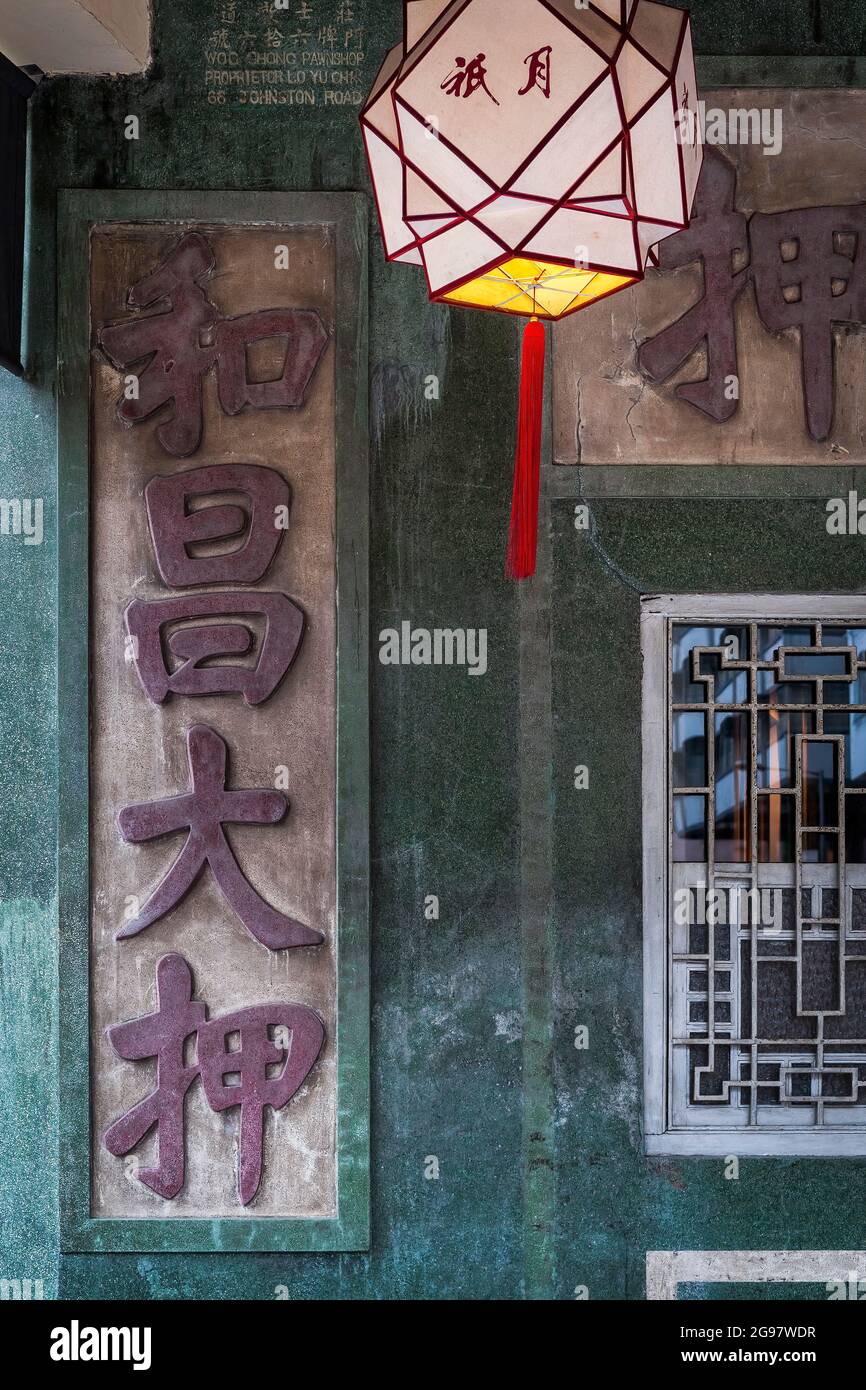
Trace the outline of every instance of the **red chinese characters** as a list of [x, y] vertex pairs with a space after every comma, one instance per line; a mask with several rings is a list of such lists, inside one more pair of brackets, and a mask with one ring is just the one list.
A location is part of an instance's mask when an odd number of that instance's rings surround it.
[[[155, 1126], [158, 1134], [158, 1160], [155, 1167], [137, 1169], [137, 1179], [164, 1199], [172, 1199], [182, 1190], [185, 1179], [185, 1096], [197, 1078], [201, 1079], [207, 1102], [216, 1113], [240, 1106], [238, 1186], [241, 1203], [246, 1206], [254, 1199], [260, 1185], [263, 1157], [263, 1118], [266, 1107], [281, 1111], [303, 1085], [322, 1049], [326, 1030], [313, 1009], [295, 1002], [252, 1005], [208, 1021], [206, 1005], [193, 997], [192, 971], [183, 956], [173, 954], [162, 957], [157, 966], [157, 1010], [151, 1014], [110, 1028], [108, 1037], [117, 1056], [129, 1061], [157, 1059], [156, 1088], [108, 1129], [103, 1140], [111, 1154], [122, 1157], [135, 1149]], [[189, 1065], [184, 1060], [185, 1040], [192, 1036], [196, 1040], [197, 1060]]]
[[[304, 634], [304, 613], [282, 593], [223, 592], [196, 594], [156, 601], [134, 600], [126, 610], [126, 623], [133, 655], [144, 690], [152, 701], [160, 704], [171, 694], [194, 696], [237, 692], [252, 706], [272, 696], [296, 656]], [[150, 531], [160, 575], [166, 583], [181, 588], [199, 584], [253, 584], [262, 579], [276, 557], [288, 524], [291, 497], [288, 483], [274, 470], [254, 465], [225, 464], [150, 479], [145, 494]], [[265, 623], [254, 666], [212, 664], [216, 658], [244, 656], [256, 648], [255, 618]], [[242, 542], [229, 552], [200, 553], [202, 543], [238, 540]], [[219, 501], [220, 494], [244, 499], [228, 503]], [[178, 658], [181, 664], [170, 666], [169, 658]], [[206, 498], [214, 499], [212, 505], [201, 505]]]
[[[126, 647], [147, 700], [242, 697], [251, 710], [273, 697], [302, 647], [306, 621], [302, 609], [285, 593], [257, 588], [273, 565], [288, 532], [292, 499], [288, 481], [272, 467], [235, 462], [207, 465], [149, 479], [143, 491], [157, 574], [174, 592], [162, 598], [134, 598], [125, 609]], [[316, 1011], [291, 1001], [241, 1007], [208, 1022], [204, 1004], [194, 999], [191, 968], [180, 954], [162, 956], [157, 966], [157, 1010], [108, 1030], [113, 1049], [124, 1060], [158, 1059], [156, 1088], [108, 1129], [103, 1142], [114, 1156], [129, 1154], [155, 1126], [160, 1142], [157, 1166], [137, 1171], [138, 1179], [166, 1200], [177, 1196], [185, 1182], [184, 1098], [196, 1078], [215, 1113], [240, 1106], [239, 1194], [243, 1206], [254, 1200], [262, 1176], [264, 1111], [286, 1107], [309, 1074], [324, 1044], [325, 1028]], [[129, 306], [154, 312], [98, 331], [98, 344], [117, 368], [139, 365], [138, 394], [119, 405], [124, 424], [139, 424], [164, 407], [170, 413], [156, 435], [168, 453], [184, 457], [198, 449], [203, 435], [203, 377], [215, 366], [220, 407], [226, 412], [302, 407], [328, 339], [317, 312], [276, 308], [223, 319], [204, 291], [216, 260], [206, 237], [189, 232], [154, 271], [128, 290]], [[211, 873], [227, 905], [250, 934], [270, 952], [321, 945], [324, 933], [276, 909], [253, 885], [237, 859], [226, 826], [276, 826], [290, 810], [286, 795], [272, 788], [231, 786], [227, 741], [209, 723], [195, 722], [186, 730], [189, 782], [179, 793], [121, 807], [116, 817], [123, 840], [130, 845], [184, 835], [183, 842], [158, 883], [117, 932], [118, 942], [138, 935], [179, 908], [202, 874]], [[279, 377], [262, 383], [247, 378], [247, 347], [268, 337], [284, 339], [284, 356]], [[197, 1061], [185, 1060], [184, 1041], [195, 1035]]]
[[[171, 694], [198, 696], [226, 693], [241, 693], [249, 705], [261, 704], [272, 695], [290, 667], [303, 638], [304, 613], [283, 594], [228, 593], [222, 592], [152, 601], [135, 600], [126, 609], [126, 623], [142, 685], [150, 699], [160, 704]], [[255, 668], [235, 665], [215, 666], [208, 664], [215, 658], [247, 655], [255, 644], [255, 633], [242, 619], [257, 616], [265, 620], [265, 631]], [[225, 616], [231, 621], [217, 624], [204, 622], [199, 626], [175, 627], [177, 622]], [[181, 665], [169, 670], [162, 641], [167, 630], [169, 654], [181, 660]]]
[[226, 788], [227, 748], [223, 739], [208, 726], [198, 725], [189, 730], [187, 739], [191, 787], [186, 794], [124, 808], [117, 817], [125, 841], [137, 843], [188, 830], [184, 846], [166, 875], [135, 918], [116, 934], [119, 939], [134, 936], [175, 908], [192, 886], [208, 863], [227, 901], [250, 933], [271, 950], [320, 944], [324, 936], [279, 912], [262, 899], [242, 873], [224, 833], [225, 824], [275, 824], [282, 820], [289, 806], [286, 796], [275, 790], [230, 790]]
[[[194, 585], [225, 582], [256, 583], [264, 577], [275, 557], [288, 527], [275, 524], [284, 516], [287, 522], [290, 505], [290, 484], [275, 470], [252, 464], [221, 464], [152, 478], [144, 490], [151, 536], [160, 575], [167, 585], [180, 588]], [[234, 538], [245, 534], [244, 543], [228, 555], [196, 554], [192, 548], [205, 542]], [[221, 494], [244, 494], [246, 508], [236, 503], [196, 507], [196, 501]]]
[[[187, 458], [201, 445], [203, 426], [202, 378], [216, 365], [219, 400], [223, 411], [233, 416], [247, 406], [257, 409], [300, 407], [327, 342], [327, 333], [317, 312], [306, 310], [268, 309], [232, 318], [222, 318], [203, 287], [214, 271], [215, 257], [208, 240], [198, 232], [185, 235], [156, 269], [135, 283], [128, 291], [127, 302], [131, 310], [154, 309], [153, 314], [137, 315], [124, 323], [102, 327], [98, 335], [99, 344], [111, 364], [124, 371], [137, 366], [137, 394], [121, 399], [117, 415], [128, 427], [145, 421], [164, 406], [171, 405], [171, 418], [157, 430], [161, 445], [172, 455]], [[247, 379], [246, 348], [267, 338], [282, 339], [286, 351], [279, 378], [258, 384]]]
[[735, 209], [736, 171], [717, 150], [706, 156], [691, 226], [660, 243], [659, 262], [662, 271], [700, 262], [704, 273], [704, 296], [686, 314], [642, 345], [637, 358], [641, 367], [653, 381], [666, 381], [700, 345], [706, 344], [708, 368], [706, 379], [677, 386], [677, 394], [720, 423], [732, 418], [739, 406], [735, 305], [738, 297], [752, 284], [760, 320], [769, 331], [799, 330], [806, 423], [812, 439], [825, 440], [831, 432], [834, 416], [835, 367], [834, 324], [866, 324], [866, 203], [798, 209], [770, 214], [755, 212], [750, 219]]

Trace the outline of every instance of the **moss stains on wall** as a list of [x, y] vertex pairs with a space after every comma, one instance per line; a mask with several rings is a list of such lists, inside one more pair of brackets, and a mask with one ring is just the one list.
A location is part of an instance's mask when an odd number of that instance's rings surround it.
[[[502, 575], [514, 436], [518, 331], [501, 317], [429, 306], [419, 272], [385, 265], [375, 235], [371, 260], [371, 636], [408, 618], [418, 625], [489, 629], [489, 672], [473, 681], [460, 669], [372, 667], [373, 815], [373, 1251], [365, 1256], [56, 1256], [55, 840], [56, 766], [55, 585], [66, 517], [58, 514], [55, 442], [55, 202], [58, 188], [367, 189], [355, 107], [222, 105], [208, 100], [205, 51], [216, 22], [212, 0], [154, 1], [154, 67], [144, 78], [46, 80], [33, 99], [27, 380], [0, 379], [0, 494], [45, 499], [46, 535], [41, 547], [0, 539], [0, 589], [4, 596], [0, 698], [3, 714], [0, 986], [15, 1045], [4, 1063], [3, 1231], [1, 1276], [40, 1278], [59, 1297], [269, 1299], [284, 1285], [292, 1298], [572, 1297], [577, 1284], [596, 1296], [643, 1297], [643, 1252], [649, 1247], [865, 1244], [861, 1168], [823, 1163], [745, 1164], [741, 1182], [724, 1183], [720, 1165], [647, 1162], [640, 1153], [640, 936], [637, 597], [574, 533], [567, 504], [555, 510], [551, 588], [554, 728], [543, 725], [554, 787], [555, 1052], [525, 1010], [551, 983], [544, 974], [527, 989], [519, 907], [532, 817], [521, 811], [521, 734], [536, 717], [530, 667], [521, 663], [528, 609]], [[600, 516], [609, 551], [637, 586], [738, 587], [748, 574], [797, 587], [862, 584], [844, 547], [792, 567], [803, 531], [816, 523], [805, 504], [781, 507], [766, 549], [766, 503], [732, 504], [721, 565], [703, 574], [693, 538], [720, 510], [708, 502], [699, 518], [670, 503], [609, 503]], [[703, 53], [842, 55], [863, 52], [863, 4], [694, 0], [697, 40]], [[364, 37], [363, 88], [401, 29], [399, 0], [354, 0]], [[545, 1112], [557, 1138], [550, 1185], [528, 1181], [530, 1135], [524, 1125], [524, 1076], [532, 1089], [527, 1114]], [[595, 767], [593, 800], [575, 804], [566, 787], [578, 750]], [[595, 1041], [588, 1055], [573, 1049], [573, 1023], [589, 1022]], [[440, 922], [424, 922], [425, 895], [439, 895]], [[427, 376], [440, 378], [439, 401], [423, 398]], [[124, 119], [136, 114], [141, 138], [125, 140]], [[439, 1181], [424, 1179], [426, 1157], [439, 1158]], [[237, 0], [238, 15], [260, 15], [257, 0]], [[525, 1038], [540, 1051], [524, 1075]], [[555, 1061], [555, 1111], [545, 1090]]]

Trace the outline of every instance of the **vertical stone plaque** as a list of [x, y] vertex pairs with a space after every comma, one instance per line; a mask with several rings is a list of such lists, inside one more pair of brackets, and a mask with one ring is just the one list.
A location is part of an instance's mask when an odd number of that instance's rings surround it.
[[338, 867], [338, 727], [341, 717], [338, 659], [340, 642], [338, 485], [346, 343], [340, 322], [340, 228], [327, 219], [263, 225], [128, 219], [91, 222], [89, 229], [89, 737], [87, 1023], [89, 1057], [87, 1230], [121, 1248], [142, 1248], [134, 1233], [153, 1226], [144, 1248], [210, 1248], [206, 1231], [253, 1226], [239, 1248], [355, 1248], [358, 1240], [341, 1241], [341, 1144], [348, 1134], [339, 1077], [357, 1073], [357, 1057], [340, 1058], [344, 1034], [339, 973], [341, 913]]

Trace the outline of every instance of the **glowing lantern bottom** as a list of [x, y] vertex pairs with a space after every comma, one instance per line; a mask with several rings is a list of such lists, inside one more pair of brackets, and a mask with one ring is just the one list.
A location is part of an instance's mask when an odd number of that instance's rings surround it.
[[562, 317], [633, 284], [640, 277], [608, 274], [590, 269], [513, 257], [501, 265], [478, 276], [471, 277], [458, 287], [442, 294], [441, 301], [472, 307], [491, 309], [553, 320]]

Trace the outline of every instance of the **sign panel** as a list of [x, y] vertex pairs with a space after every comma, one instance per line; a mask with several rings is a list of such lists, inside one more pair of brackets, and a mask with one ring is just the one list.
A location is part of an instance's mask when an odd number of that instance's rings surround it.
[[697, 114], [706, 147], [692, 225], [659, 245], [660, 269], [649, 271], [645, 281], [554, 329], [556, 462], [591, 465], [651, 464], [861, 464], [866, 462], [866, 433], [860, 400], [866, 357], [866, 205], [863, 201], [864, 155], [860, 134], [866, 114], [866, 93], [858, 90], [729, 90], [704, 93]]
[[[342, 1014], [367, 1008], [365, 990], [347, 1002], [338, 967], [359, 967], [366, 944], [366, 661], [342, 639], [361, 635], [364, 585], [344, 616], [337, 587], [366, 565], [366, 477], [363, 450], [352, 431], [364, 365], [357, 355], [360, 268], [346, 237], [356, 200], [310, 199], [341, 215], [254, 223], [203, 217], [77, 219], [78, 242], [87, 233], [89, 440], [89, 806], [82, 804], [89, 884], [86, 942], [76, 935], [74, 978], [67, 981], [82, 1042], [84, 1008], [90, 1066], [86, 1113], [74, 1113], [68, 1136], [89, 1173], [84, 1214], [84, 1173], [66, 1173], [79, 1248], [116, 1240], [116, 1248], [212, 1248], [223, 1222], [247, 1248], [356, 1248], [364, 1243], [366, 1191], [357, 1189], [355, 1159], [366, 1165], [366, 1034]], [[338, 734], [347, 721], [359, 733], [340, 776]], [[342, 851], [361, 871], [361, 884], [341, 885]], [[341, 846], [339, 827], [352, 812], [351, 842]], [[351, 1170], [354, 1202], [341, 1180]]]

